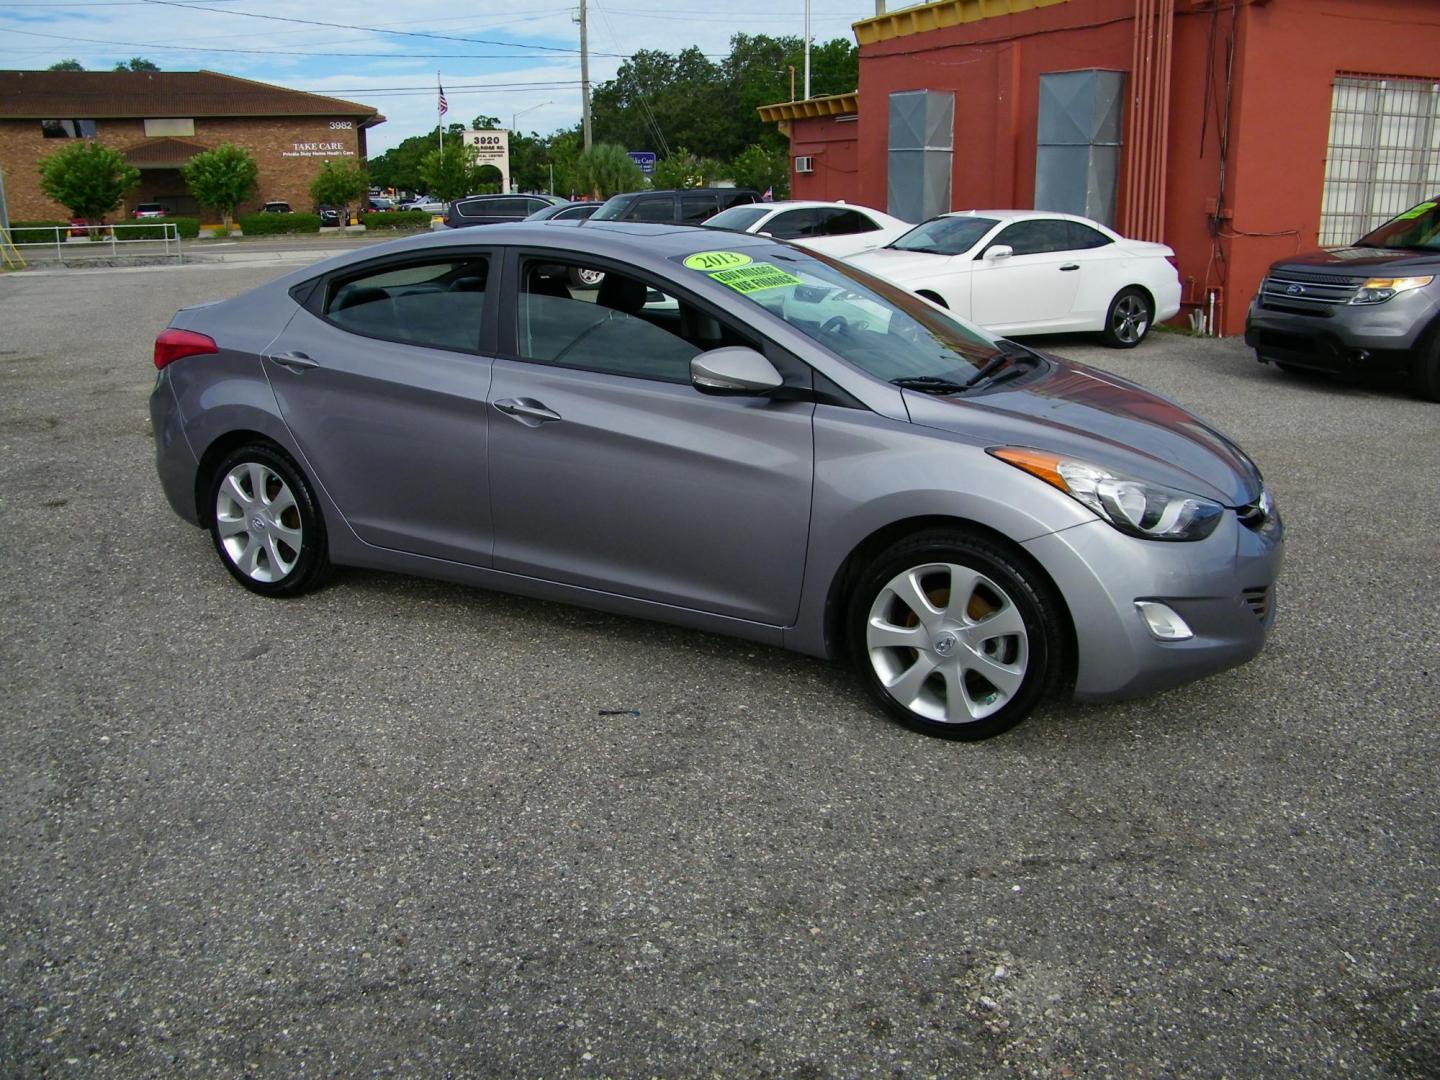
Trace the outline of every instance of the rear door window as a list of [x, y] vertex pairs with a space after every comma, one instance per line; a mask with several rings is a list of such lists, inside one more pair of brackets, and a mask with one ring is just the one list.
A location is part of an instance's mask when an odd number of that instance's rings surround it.
[[363, 336], [458, 351], [479, 352], [489, 281], [489, 256], [479, 255], [391, 266], [331, 281], [322, 316], [340, 329]]
[[686, 224], [698, 224], [713, 216], [719, 208], [717, 197], [713, 192], [705, 191], [701, 192], [683, 192], [680, 197], [680, 221]]

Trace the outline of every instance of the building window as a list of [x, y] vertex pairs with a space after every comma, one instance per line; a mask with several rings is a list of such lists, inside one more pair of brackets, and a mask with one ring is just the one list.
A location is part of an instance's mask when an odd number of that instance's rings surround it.
[[42, 133], [45, 138], [93, 138], [96, 134], [96, 121], [87, 119], [70, 119], [66, 120], [41, 120]]
[[1440, 189], [1440, 81], [1353, 76], [1339, 76], [1334, 82], [1322, 204], [1319, 242], [1323, 245], [1346, 244]]
[[144, 132], [147, 137], [185, 136], [194, 136], [195, 131], [194, 119], [161, 118], [144, 120]]

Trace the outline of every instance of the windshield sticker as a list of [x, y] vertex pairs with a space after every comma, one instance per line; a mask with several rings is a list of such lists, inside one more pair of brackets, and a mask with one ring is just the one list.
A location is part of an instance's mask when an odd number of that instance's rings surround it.
[[714, 280], [740, 293], [745, 294], [776, 288], [802, 285], [802, 280], [771, 264], [765, 263], [756, 263], [748, 266], [711, 272], [709, 276]]
[[686, 268], [708, 272], [747, 265], [752, 262], [750, 257], [741, 253], [725, 251], [711, 251], [693, 254], [683, 260], [683, 264]]
[[1395, 220], [1400, 221], [1407, 221], [1419, 218], [1435, 208], [1437, 202], [1429, 201], [1418, 205], [1405, 213], [1398, 216]]

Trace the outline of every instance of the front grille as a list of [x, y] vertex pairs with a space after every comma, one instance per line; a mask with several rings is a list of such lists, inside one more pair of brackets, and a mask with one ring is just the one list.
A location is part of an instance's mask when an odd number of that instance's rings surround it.
[[1306, 314], [1328, 314], [1329, 309], [1349, 302], [1366, 278], [1340, 275], [1325, 275], [1281, 268], [1273, 270], [1261, 283], [1260, 302], [1262, 307]]
[[1263, 621], [1269, 613], [1271, 600], [1270, 589], [1269, 585], [1242, 589], [1242, 600], [1255, 616]]

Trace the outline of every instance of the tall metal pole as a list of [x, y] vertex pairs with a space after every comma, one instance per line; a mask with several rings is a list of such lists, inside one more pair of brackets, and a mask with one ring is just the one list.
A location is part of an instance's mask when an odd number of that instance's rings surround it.
[[579, 0], [579, 25], [581, 60], [583, 149], [588, 151], [592, 144], [591, 109], [591, 100], [588, 64], [588, 45], [586, 0]]
[[809, 100], [811, 96], [811, 7], [810, 0], [806, 0], [804, 22], [804, 99]]

